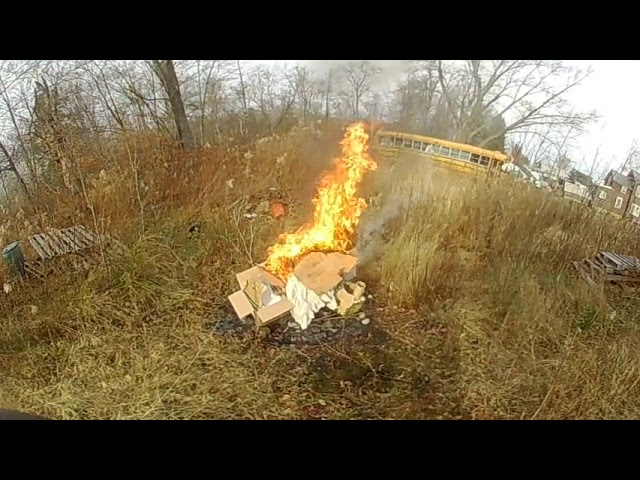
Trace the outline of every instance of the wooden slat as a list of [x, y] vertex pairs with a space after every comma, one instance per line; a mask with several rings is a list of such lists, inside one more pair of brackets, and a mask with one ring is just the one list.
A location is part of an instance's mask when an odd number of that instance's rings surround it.
[[[40, 233], [27, 237], [30, 243], [40, 258], [47, 260], [60, 255], [71, 253], [94, 247], [97, 241], [95, 234], [87, 229], [82, 224], [61, 230], [55, 229], [49, 229], [47, 233]], [[104, 239], [112, 240], [109, 236], [101, 236]], [[118, 241], [118, 246], [123, 246]]]
[[77, 251], [81, 249], [86, 248], [86, 243], [82, 237], [78, 234], [76, 232], [74, 228], [68, 228], [60, 231], [61, 238], [64, 238], [65, 243], [68, 244], [72, 251]]
[[67, 243], [73, 246], [74, 251], [79, 251], [86, 248], [86, 243], [81, 240], [79, 235], [76, 234], [74, 228], [69, 228], [61, 231], [62, 236], [64, 237]]
[[77, 228], [73, 227], [73, 228], [69, 229], [69, 235], [71, 235], [76, 243], [80, 245], [81, 249], [91, 248], [92, 242], [88, 240], [86, 236], [81, 233]]
[[58, 256], [67, 253], [68, 250], [66, 245], [62, 242], [60, 240], [56, 235], [56, 231], [54, 229], [45, 235], [49, 243]]
[[62, 235], [62, 233], [59, 229], [54, 231], [50, 232], [50, 236], [56, 243], [60, 245], [60, 249], [65, 253], [71, 252], [75, 250], [66, 240]]
[[34, 237], [35, 236], [32, 236], [28, 237], [28, 240], [38, 256], [38, 257], [42, 258], [43, 256], [43, 254], [40, 248], [40, 247]]
[[572, 262], [572, 263], [574, 267], [580, 276], [586, 281], [589, 286], [593, 287], [597, 287], [597, 284], [593, 280], [584, 270], [579, 264], [577, 261]]
[[95, 241], [91, 232], [88, 232], [87, 229], [80, 225], [81, 226], [77, 226], [73, 227], [72, 226], [74, 235], [83, 242], [86, 247], [93, 245]]
[[87, 230], [84, 226], [80, 225], [75, 227], [76, 231], [80, 233], [82, 235], [88, 240], [90, 244], [94, 244], [96, 243], [96, 239], [92, 233]]
[[616, 272], [624, 275], [639, 274], [640, 272], [640, 260], [636, 257], [626, 255], [622, 255], [609, 252], [600, 252], [601, 256], [607, 259], [609, 263], [614, 264]]
[[596, 256], [596, 258], [597, 258], [613, 272], [613, 271], [616, 267], [615, 265], [608, 257], [603, 254], [603, 252], [599, 252]]
[[620, 256], [625, 262], [629, 271], [638, 272], [640, 269], [640, 260], [636, 257], [624, 255], [620, 255]]
[[587, 264], [592, 272], [596, 272], [600, 274], [606, 273], [596, 264], [596, 263], [589, 259], [585, 259], [586, 264]]
[[[42, 258], [46, 259], [54, 257], [54, 253], [49, 246], [45, 236], [42, 233], [34, 235], [33, 238], [39, 247], [39, 254]], [[34, 247], [35, 249], [35, 244]]]
[[630, 268], [632, 268], [632, 264], [629, 263], [626, 258], [614, 253], [610, 254], [619, 262], [620, 268], [622, 270], [627, 270]]
[[45, 233], [45, 238], [49, 246], [52, 250], [54, 252], [54, 256], [58, 256], [64, 253], [64, 251], [63, 246], [58, 243], [51, 234], [47, 233], [46, 235]]
[[45, 276], [44, 272], [38, 268], [35, 264], [25, 263], [25, 271], [29, 274], [36, 277], [44, 278]]
[[57, 233], [57, 237], [65, 246], [68, 253], [72, 253], [78, 251], [78, 247], [77, 246], [74, 242], [70, 240], [63, 230], [59, 230]]
[[83, 249], [90, 248], [94, 243], [91, 238], [84, 234], [82, 230], [74, 227], [71, 234], [76, 242], [81, 244]]
[[616, 269], [620, 269], [622, 266], [620, 263], [611, 253], [607, 252], [601, 252], [603, 256], [613, 264]]
[[604, 262], [598, 257], [596, 256], [593, 260], [594, 263], [604, 272], [609, 274], [613, 274], [614, 273], [614, 269]]
[[40, 241], [39, 236], [38, 234], [30, 237], [29, 236], [29, 240], [32, 246], [36, 251], [36, 252], [40, 258], [47, 258], [48, 254], [43, 248]]

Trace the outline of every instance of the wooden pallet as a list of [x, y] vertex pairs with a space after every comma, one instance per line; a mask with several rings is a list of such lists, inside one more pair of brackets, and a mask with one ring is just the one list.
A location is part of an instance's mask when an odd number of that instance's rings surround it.
[[98, 241], [97, 237], [82, 225], [60, 230], [52, 229], [45, 233], [41, 233], [33, 235], [28, 238], [29, 242], [36, 252], [40, 259], [47, 260], [57, 256], [81, 251], [95, 246]]
[[597, 253], [595, 257], [591, 259], [585, 259], [580, 262], [574, 261], [573, 266], [582, 278], [591, 286], [595, 287], [599, 283], [607, 282], [612, 283], [640, 283], [640, 260], [639, 258], [602, 251]]
[[46, 274], [44, 270], [42, 270], [41, 266], [38, 264], [34, 262], [35, 263], [25, 263], [24, 268], [25, 266], [25, 272], [28, 276], [36, 278], [41, 278], [39, 279], [45, 278]]

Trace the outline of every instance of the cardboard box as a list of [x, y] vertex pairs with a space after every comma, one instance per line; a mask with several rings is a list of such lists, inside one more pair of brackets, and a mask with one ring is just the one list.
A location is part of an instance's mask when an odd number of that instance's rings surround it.
[[249, 300], [246, 296], [243, 291], [237, 291], [230, 295], [229, 295], [228, 299], [233, 307], [236, 314], [240, 319], [244, 318], [250, 315], [254, 316], [254, 309]]
[[353, 315], [361, 311], [363, 307], [365, 302], [365, 298], [361, 297], [357, 299], [343, 288], [338, 291], [336, 295], [336, 299], [338, 304], [337, 312], [342, 316]]
[[[253, 316], [258, 326], [263, 326], [277, 320], [288, 313], [293, 307], [292, 303], [284, 297], [283, 290], [285, 286], [284, 282], [268, 272], [260, 266], [255, 266], [235, 275], [241, 289], [229, 296], [229, 300], [239, 318], [243, 318], [250, 314]], [[253, 301], [248, 297], [244, 290], [257, 282], [266, 283], [271, 287], [271, 293], [280, 297], [278, 301], [270, 305], [262, 305], [258, 304], [258, 298], [254, 298]]]
[[364, 305], [365, 298], [364, 293], [366, 285], [362, 282], [353, 283], [348, 282], [336, 292], [336, 298], [338, 305], [337, 312], [341, 315], [351, 315], [360, 311]]
[[296, 276], [304, 286], [318, 294], [321, 295], [334, 289], [344, 281], [347, 281], [355, 277], [355, 269], [358, 258], [337, 252], [327, 254], [319, 252], [313, 252], [303, 257], [295, 267], [294, 272]]
[[277, 320], [287, 314], [294, 306], [287, 298], [283, 297], [280, 301], [274, 304], [260, 308], [257, 312], [256, 321], [260, 326], [263, 326]]
[[247, 283], [250, 279], [258, 277], [262, 277], [266, 279], [270, 284], [280, 289], [284, 289], [285, 285], [283, 281], [276, 277], [266, 270], [260, 265], [257, 265], [235, 275], [241, 289], [245, 288]]

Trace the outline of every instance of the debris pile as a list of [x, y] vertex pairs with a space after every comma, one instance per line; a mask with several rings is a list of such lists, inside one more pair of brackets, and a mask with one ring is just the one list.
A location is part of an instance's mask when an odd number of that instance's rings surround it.
[[255, 266], [236, 275], [240, 289], [229, 296], [229, 300], [238, 318], [242, 319], [249, 316], [254, 318], [257, 326], [266, 326], [290, 314], [295, 323], [294, 328], [306, 330], [317, 314], [324, 309], [336, 312], [342, 316], [353, 316], [361, 310], [366, 299], [364, 282], [354, 282], [357, 260], [355, 256], [338, 252], [325, 253], [319, 252], [311, 252], [300, 259], [286, 283], [268, 272], [263, 265]]
[[[365, 283], [354, 281], [358, 259], [353, 249], [355, 232], [361, 216], [367, 205], [364, 199], [359, 197], [357, 191], [365, 172], [377, 170], [377, 165], [368, 153], [368, 135], [363, 124], [359, 122], [348, 127], [341, 143], [342, 155], [334, 160], [333, 168], [321, 178], [313, 202], [314, 206], [313, 219], [294, 232], [281, 235], [278, 240], [268, 251], [266, 261], [236, 275], [240, 289], [230, 296], [229, 300], [240, 320], [251, 315], [259, 328], [275, 322], [289, 313], [293, 319], [293, 326], [301, 331], [306, 331], [313, 320], [322, 310], [337, 312], [345, 318], [358, 312], [363, 306], [365, 299]], [[279, 202], [271, 207], [271, 217], [278, 219], [285, 213], [284, 205]]]
[[580, 262], [574, 261], [573, 265], [578, 273], [589, 285], [594, 287], [601, 283], [640, 283], [640, 259], [636, 257], [601, 251], [596, 254], [596, 256], [590, 259], [585, 259]]

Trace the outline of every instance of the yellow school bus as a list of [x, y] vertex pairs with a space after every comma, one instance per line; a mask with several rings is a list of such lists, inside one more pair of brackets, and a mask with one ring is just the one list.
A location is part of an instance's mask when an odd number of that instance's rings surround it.
[[394, 157], [404, 153], [412, 153], [431, 158], [444, 167], [454, 170], [471, 173], [481, 173], [500, 172], [503, 164], [509, 161], [509, 157], [501, 152], [488, 150], [473, 146], [424, 136], [397, 132], [390, 132], [382, 130], [376, 133], [374, 150], [386, 157]]

